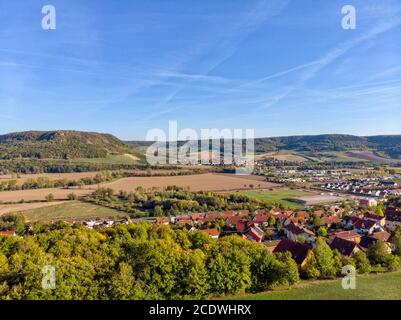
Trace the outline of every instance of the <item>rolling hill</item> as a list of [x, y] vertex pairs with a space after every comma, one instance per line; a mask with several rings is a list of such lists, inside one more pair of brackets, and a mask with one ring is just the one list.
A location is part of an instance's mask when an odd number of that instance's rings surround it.
[[[107, 158], [112, 162], [112, 155], [132, 155], [142, 158], [147, 148], [152, 142], [144, 141], [123, 141], [110, 134], [64, 130], [55, 131], [31, 131], [12, 133], [0, 135], [0, 160], [23, 158], [46, 159], [86, 159]], [[382, 136], [358, 136], [334, 134], [330, 135], [318, 135], [259, 138], [255, 139], [255, 150], [257, 154], [280, 159], [288, 159], [288, 161], [297, 161], [292, 159], [304, 158], [306, 160], [329, 161], [359, 161], [386, 162], [401, 159], [401, 135]], [[200, 145], [200, 141], [194, 141], [193, 144]], [[183, 142], [177, 143], [180, 147]]]
[[[279, 158], [286, 154], [288, 159], [298, 157], [305, 157], [306, 159], [315, 160], [323, 159], [323, 161], [359, 161], [388, 162], [401, 159], [401, 135], [362, 136], [358, 136], [338, 134], [326, 134], [324, 135], [315, 135], [293, 136], [282, 137], [260, 138], [255, 138], [255, 152], [260, 155], [271, 157]], [[125, 142], [135, 148], [143, 148], [151, 143], [150, 142], [136, 141]], [[200, 145], [199, 140], [192, 143]], [[178, 142], [179, 147], [184, 143]]]
[[121, 154], [128, 153], [131, 151], [129, 146], [111, 134], [104, 134], [91, 132], [69, 131], [32, 131], [12, 133], [0, 135], [0, 159], [30, 158], [45, 159], [63, 159], [86, 158], [104, 158], [108, 155], [114, 153]]

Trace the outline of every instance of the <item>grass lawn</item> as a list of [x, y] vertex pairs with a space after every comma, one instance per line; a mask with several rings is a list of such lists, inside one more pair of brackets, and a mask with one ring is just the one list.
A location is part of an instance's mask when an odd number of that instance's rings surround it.
[[[392, 273], [375, 274], [360, 276], [356, 277], [356, 290], [344, 290], [341, 285], [341, 279], [324, 281], [303, 281], [298, 285], [292, 289], [280, 291], [272, 291], [255, 294], [237, 296], [233, 299], [256, 300], [401, 300], [401, 272], [396, 272]], [[229, 299], [234, 297], [227, 297]]]
[[28, 211], [24, 211], [22, 214], [30, 221], [38, 221], [64, 219], [77, 219], [94, 218], [98, 217], [101, 218], [105, 218], [115, 216], [125, 216], [128, 214], [117, 211], [117, 210], [79, 201], [72, 201], [62, 204], [49, 207], [38, 208]]
[[267, 201], [276, 203], [281, 204], [289, 208], [298, 209], [302, 209], [304, 206], [301, 204], [287, 200], [287, 199], [296, 197], [309, 196], [317, 194], [312, 192], [299, 190], [283, 189], [279, 190], [269, 191], [250, 191], [240, 192], [243, 194], [261, 201]]

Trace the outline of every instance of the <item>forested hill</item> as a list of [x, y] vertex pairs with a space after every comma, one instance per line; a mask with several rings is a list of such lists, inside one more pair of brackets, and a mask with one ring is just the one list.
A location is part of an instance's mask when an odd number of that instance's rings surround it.
[[[112, 153], [132, 153], [132, 148], [142, 148], [151, 144], [151, 142], [137, 141], [130, 141], [124, 142], [110, 134], [60, 130], [58, 131], [29, 131], [0, 135], [0, 159], [30, 158], [47, 159], [101, 158], [103, 158]], [[330, 151], [347, 151], [351, 150], [372, 151], [379, 155], [396, 159], [401, 159], [401, 135], [360, 137], [350, 135], [332, 134], [328, 135], [275, 137], [271, 138], [255, 138], [255, 149], [257, 153], [261, 153], [285, 150], [292, 150], [301, 153], [312, 153]]]
[[69, 131], [32, 131], [12, 133], [0, 135], [0, 159], [12, 159], [21, 157], [26, 158], [36, 158], [43, 159], [48, 158], [52, 159], [87, 158], [98, 158], [105, 157], [110, 153], [122, 153], [129, 152], [129, 146], [114, 136], [109, 134], [105, 134], [89, 132]]

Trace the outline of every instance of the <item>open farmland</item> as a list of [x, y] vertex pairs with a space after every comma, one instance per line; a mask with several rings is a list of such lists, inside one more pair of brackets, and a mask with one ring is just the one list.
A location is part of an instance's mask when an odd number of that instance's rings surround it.
[[370, 151], [348, 151], [350, 152], [345, 152], [345, 155], [367, 161], [370, 161], [382, 163], [390, 163], [397, 162], [397, 160], [381, 157], [377, 155]]
[[36, 179], [40, 177], [47, 178], [51, 180], [59, 180], [63, 179], [70, 180], [78, 180], [83, 178], [92, 177], [93, 177], [100, 173], [101, 172], [80, 172], [78, 173], [51, 173], [29, 174], [22, 174], [17, 178], [10, 175], [0, 175], [0, 182], [5, 181], [12, 180], [16, 180], [23, 183], [24, 182], [30, 179]]
[[77, 201], [69, 201], [55, 206], [38, 208], [23, 212], [23, 214], [28, 221], [41, 221], [73, 219], [75, 220], [91, 218], [105, 218], [117, 216], [127, 216], [127, 214], [110, 208], [99, 206], [89, 203]]
[[[91, 171], [89, 172], [83, 172], [61, 173], [48, 173], [26, 174], [12, 175], [8, 174], [4, 175], [0, 175], [0, 182], [12, 180], [16, 180], [20, 183], [23, 183], [30, 179], [46, 178], [50, 180], [77, 180], [85, 178], [92, 178], [97, 175], [102, 173], [102, 171]], [[179, 173], [192, 174], [194, 170], [199, 169], [199, 167], [190, 167], [184, 166], [179, 169], [158, 169], [144, 170], [138, 169], [126, 170], [122, 170], [125, 172], [134, 174], [139, 175], [174, 175]], [[210, 168], [207, 167], [202, 167], [202, 170], [206, 170]], [[105, 171], [112, 172], [110, 169]]]
[[21, 203], [6, 205], [0, 205], [0, 216], [4, 214], [17, 212], [21, 212], [40, 208], [55, 206], [62, 204], [65, 201], [56, 201], [52, 202], [46, 202], [26, 203]]
[[287, 152], [270, 152], [272, 153], [267, 153], [256, 155], [255, 157], [257, 160], [262, 159], [266, 159], [271, 158], [280, 161], [302, 162], [304, 162], [308, 161], [308, 159], [299, 154]]
[[80, 163], [111, 164], [122, 164], [133, 165], [137, 164], [140, 159], [140, 158], [135, 155], [130, 154], [126, 153], [128, 154], [114, 155], [109, 155], [105, 158], [81, 158], [71, 159], [70, 161], [74, 163]]
[[258, 200], [271, 202], [275, 203], [280, 204], [286, 207], [296, 209], [300, 209], [304, 207], [302, 204], [290, 200], [293, 198], [299, 197], [314, 196], [316, 195], [316, 193], [307, 191], [299, 190], [283, 189], [278, 190], [270, 191], [248, 191], [241, 193], [250, 197]]
[[224, 174], [216, 174], [208, 173], [208, 174], [184, 176], [166, 177], [141, 177], [125, 178], [109, 183], [100, 184], [101, 186], [111, 188], [117, 191], [121, 190], [126, 191], [131, 191], [140, 186], [146, 189], [157, 188], [163, 188], [174, 185], [181, 187], [188, 187], [192, 191], [226, 191], [249, 190], [253, 188], [262, 189], [270, 189], [278, 186], [278, 185], [264, 181], [259, 181], [252, 176], [248, 177]]
[[26, 190], [8, 191], [0, 192], [0, 201], [5, 202], [18, 202], [22, 200], [29, 201], [43, 201], [48, 194], [53, 194], [55, 200], [66, 200], [69, 193], [74, 193], [78, 196], [84, 196], [89, 194], [96, 190], [99, 186], [113, 189], [116, 191], [131, 191], [140, 186], [146, 189], [159, 188], [163, 188], [174, 185], [181, 187], [189, 187], [191, 191], [226, 191], [249, 190], [253, 188], [262, 189], [269, 189], [277, 187], [278, 185], [264, 181], [260, 181], [262, 178], [251, 176], [247, 177], [225, 174], [216, 174], [208, 173], [208, 174], [177, 176], [145, 177], [135, 177], [123, 178], [112, 182], [82, 187], [81, 189], [73, 188], [69, 189], [53, 188]]
[[97, 188], [94, 186], [80, 189], [66, 189], [56, 188], [38, 189], [26, 190], [8, 191], [0, 192], [0, 201], [4, 203], [9, 202], [13, 203], [18, 202], [22, 200], [27, 201], [43, 201], [48, 194], [53, 194], [55, 200], [66, 200], [69, 193], [73, 193], [79, 196], [87, 195], [93, 192]]

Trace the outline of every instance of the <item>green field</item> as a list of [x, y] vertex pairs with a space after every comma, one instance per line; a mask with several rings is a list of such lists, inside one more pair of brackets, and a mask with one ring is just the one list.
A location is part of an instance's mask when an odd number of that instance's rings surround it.
[[125, 164], [129, 165], [138, 164], [138, 161], [126, 155], [109, 155], [105, 158], [81, 158], [71, 159], [70, 161], [74, 163], [79, 163], [110, 164]]
[[96, 205], [89, 203], [77, 201], [71, 201], [63, 204], [35, 209], [28, 211], [24, 211], [22, 214], [30, 221], [43, 221], [63, 219], [72, 219], [99, 218], [104, 218], [116, 216], [126, 216], [127, 214], [120, 212], [116, 210]]
[[255, 199], [263, 201], [267, 201], [272, 202], [283, 205], [289, 208], [298, 209], [302, 209], [304, 206], [301, 204], [287, 200], [290, 198], [306, 196], [315, 195], [316, 193], [305, 191], [300, 190], [280, 189], [282, 190], [266, 191], [246, 191], [240, 193]]
[[[362, 276], [358, 276], [356, 280], [356, 290], [346, 290], [341, 287], [341, 279], [328, 281], [303, 281], [298, 285], [292, 289], [280, 291], [273, 291], [247, 295], [236, 296], [234, 299], [254, 300], [401, 300], [401, 272], [393, 272], [395, 273], [375, 274]], [[226, 297], [231, 300], [233, 297]]]

